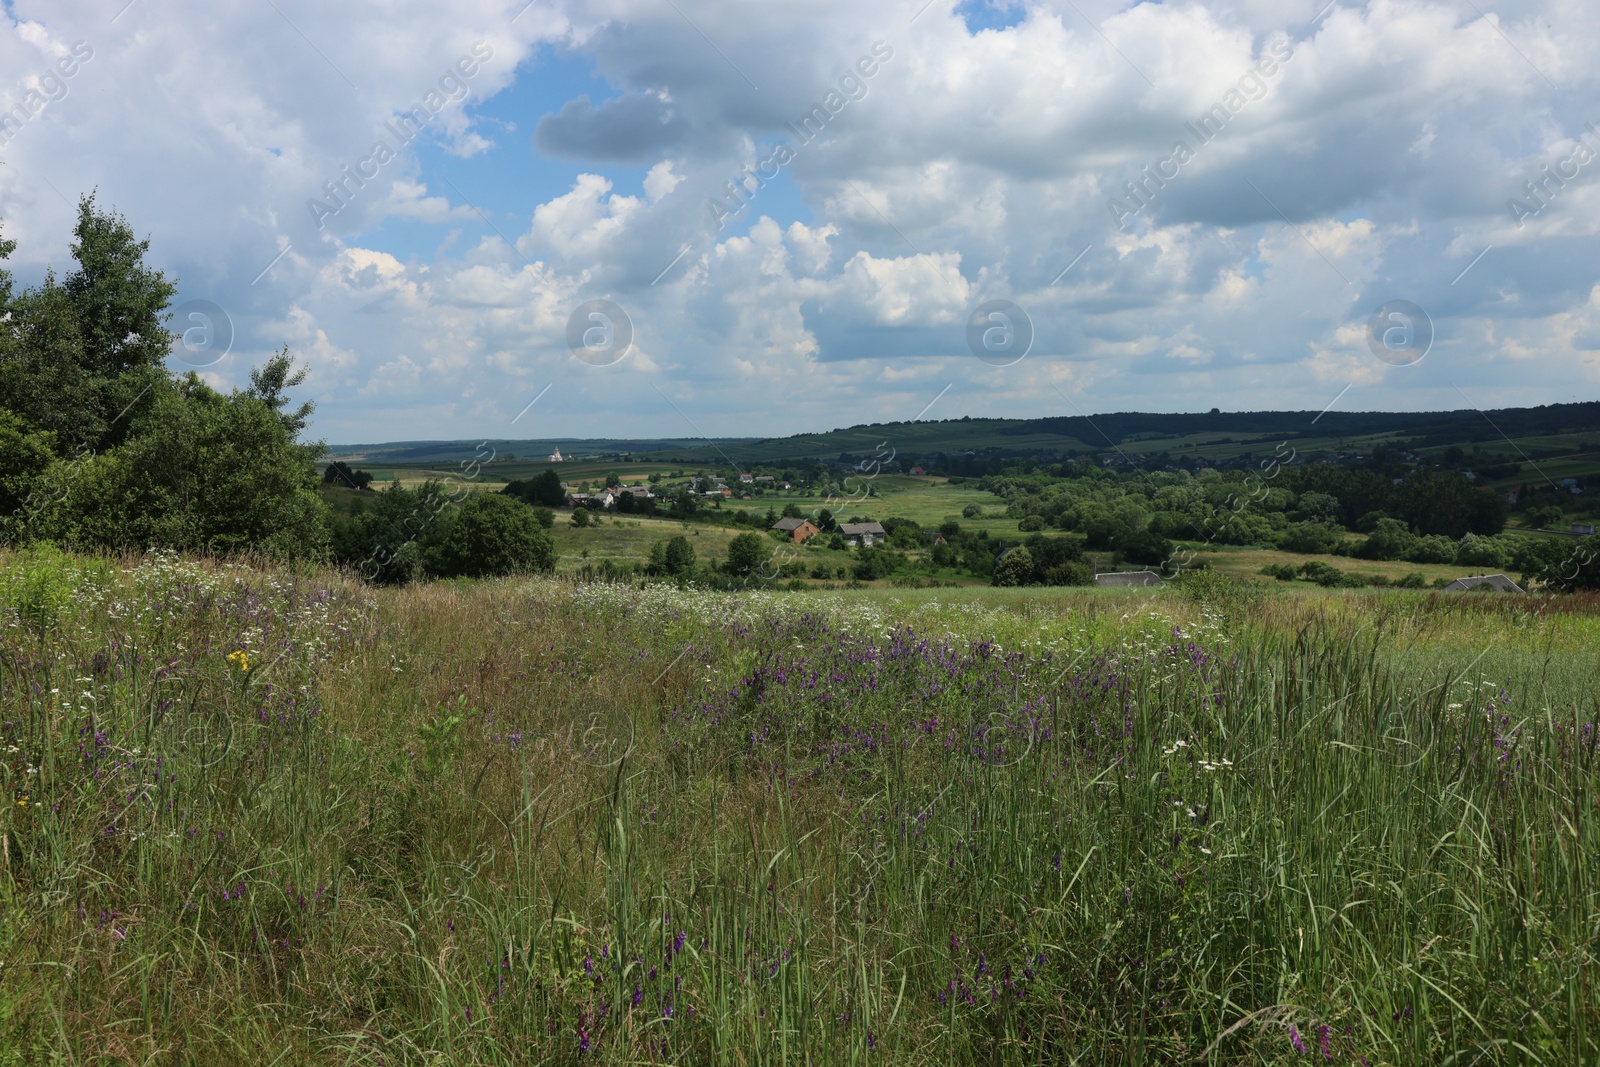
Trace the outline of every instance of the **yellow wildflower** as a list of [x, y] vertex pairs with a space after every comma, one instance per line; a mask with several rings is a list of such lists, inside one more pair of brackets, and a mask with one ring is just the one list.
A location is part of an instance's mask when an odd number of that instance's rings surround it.
[[228, 660], [236, 664], [241, 672], [248, 672], [249, 666], [247, 653], [243, 650], [238, 650], [226, 656]]

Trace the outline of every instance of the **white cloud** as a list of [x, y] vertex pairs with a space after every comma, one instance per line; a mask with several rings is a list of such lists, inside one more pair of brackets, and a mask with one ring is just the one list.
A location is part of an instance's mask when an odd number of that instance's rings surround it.
[[[335, 439], [469, 435], [512, 415], [549, 381], [570, 400], [533, 409], [515, 428], [530, 433], [695, 433], [650, 384], [687, 399], [707, 433], [772, 433], [910, 415], [949, 382], [942, 413], [1059, 413], [1058, 383], [1086, 410], [1312, 407], [1356, 381], [1367, 407], [1455, 406], [1445, 373], [1512, 404], [1570, 398], [1572, 382], [1594, 383], [1600, 342], [1591, 246], [1600, 215], [1600, 160], [1584, 167], [1519, 226], [1506, 202], [1570, 153], [1586, 122], [1600, 122], [1600, 10], [1580, 0], [1532, 0], [1504, 18], [1442, 0], [1347, 0], [1318, 16], [1321, 2], [1028, 2], [1016, 26], [973, 34], [945, 1], [920, 15], [835, 0], [789, 5], [602, 0], [531, 5], [522, 0], [400, 0], [384, 9], [285, 0], [271, 5], [137, 4], [115, 22], [92, 0], [18, 0], [0, 38], [0, 107], [19, 106], [80, 39], [94, 54], [0, 147], [0, 214], [24, 281], [65, 263], [75, 194], [92, 188], [154, 238], [151, 257], [181, 279], [181, 296], [214, 299], [233, 313], [242, 341], [218, 371], [242, 382], [246, 360], [286, 342], [315, 365], [319, 431]], [[1390, 368], [1370, 357], [1362, 331], [1370, 308], [1395, 297], [1418, 302], [1435, 318], [1437, 349], [1416, 368]], [[992, 297], [1022, 303], [1037, 330], [1033, 355], [1014, 367], [993, 369], [966, 354], [965, 316]], [[587, 368], [566, 351], [566, 317], [589, 298], [616, 300], [634, 321], [634, 352], [615, 367]], [[705, 203], [784, 136], [795, 155], [721, 231]], [[434, 90], [445, 104], [420, 136], [360, 183], [353, 180], [392, 120]], [[1182, 139], [1194, 154], [1120, 230], [1106, 205]], [[1209, 141], [1188, 129], [1286, 41], [1291, 51]], [[842, 85], [860, 87], [808, 144], [785, 129]], [[600, 80], [564, 87], [541, 80], [551, 47], [592, 65]], [[491, 51], [455, 95], [440, 81], [481, 41]], [[308, 199], [339, 208], [318, 220]]]

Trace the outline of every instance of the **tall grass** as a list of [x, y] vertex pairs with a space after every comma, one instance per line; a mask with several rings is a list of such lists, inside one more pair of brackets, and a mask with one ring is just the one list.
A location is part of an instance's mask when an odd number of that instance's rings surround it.
[[578, 1063], [1580, 1063], [1599, 1057], [1593, 604], [1450, 600], [1422, 594], [1107, 597], [1094, 592], [982, 604], [929, 595], [731, 596], [538, 582], [364, 590], [335, 576], [171, 559], [106, 562], [37, 553], [0, 560], [0, 724], [5, 750], [0, 940], [0, 1063]]

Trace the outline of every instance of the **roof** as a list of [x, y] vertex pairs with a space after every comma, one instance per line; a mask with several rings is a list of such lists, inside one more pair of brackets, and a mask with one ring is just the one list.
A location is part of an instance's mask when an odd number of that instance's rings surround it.
[[1458, 579], [1445, 586], [1445, 590], [1464, 590], [1477, 588], [1486, 585], [1498, 591], [1522, 593], [1523, 589], [1503, 574], [1490, 575], [1471, 576]]
[[876, 522], [865, 522], [863, 523], [845, 523], [840, 525], [839, 529], [846, 536], [874, 535], [879, 536], [885, 535], [885, 531], [882, 525]]
[[1108, 586], [1153, 586], [1161, 584], [1161, 577], [1158, 573], [1148, 570], [1139, 571], [1110, 572], [1095, 574], [1094, 579], [1095, 585]]
[[786, 517], [780, 519], [774, 523], [771, 529], [791, 532], [798, 529], [802, 526], [808, 524], [810, 520], [803, 518]]

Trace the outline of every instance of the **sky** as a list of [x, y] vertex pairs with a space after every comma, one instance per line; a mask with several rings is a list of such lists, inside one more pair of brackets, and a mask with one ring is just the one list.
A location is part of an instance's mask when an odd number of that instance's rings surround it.
[[19, 243], [9, 265], [24, 285], [67, 270], [77, 197], [90, 192], [151, 239], [149, 260], [177, 281], [172, 366], [229, 389], [283, 345], [308, 368], [314, 435], [335, 443], [474, 438], [773, 436], [880, 421], [1141, 411], [1490, 409], [1596, 398], [1600, 374], [1600, 7], [1591, 0], [1250, 0], [1162, 3], [1109, 0], [590, 0], [401, 0], [345, 5], [316, 0], [0, 0], [0, 234]]

